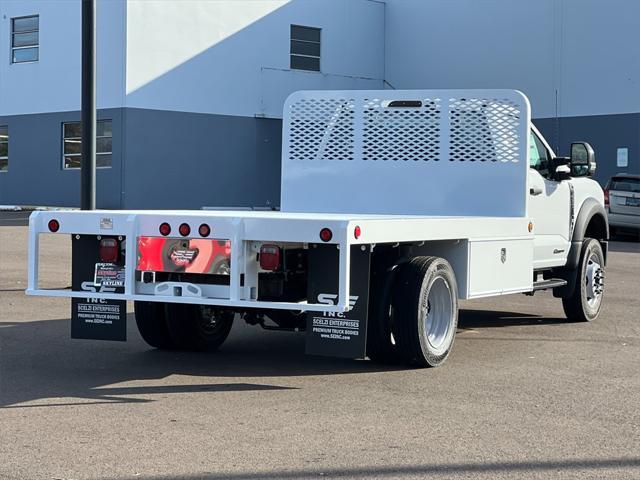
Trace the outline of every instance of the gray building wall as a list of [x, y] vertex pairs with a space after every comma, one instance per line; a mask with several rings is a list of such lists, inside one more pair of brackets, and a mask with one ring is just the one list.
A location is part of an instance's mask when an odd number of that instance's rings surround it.
[[[280, 196], [280, 172], [281, 120], [128, 108], [99, 110], [98, 119], [112, 119], [112, 168], [97, 169], [97, 207], [105, 209], [200, 208], [204, 206], [278, 206]], [[0, 205], [38, 205], [78, 207], [80, 195], [80, 171], [62, 169], [62, 123], [80, 120], [80, 112], [49, 113], [0, 117], [0, 124], [9, 126], [9, 170], [0, 174]]]
[[[22, 115], [0, 116], [0, 125], [7, 125], [9, 130], [9, 164], [7, 172], [0, 172], [0, 205], [39, 205], [72, 207], [80, 205], [80, 170], [63, 170], [63, 154], [62, 123], [80, 121], [80, 111]], [[98, 119], [111, 119], [113, 128], [112, 151], [112, 167], [97, 169], [97, 204], [99, 208], [118, 208], [122, 207], [121, 198], [123, 147], [122, 138], [122, 109], [106, 109], [98, 111]]]
[[[555, 150], [557, 155], [564, 156], [569, 156], [571, 142], [580, 141], [585, 141], [591, 144], [596, 153], [597, 169], [594, 177], [603, 186], [612, 175], [622, 172], [633, 173], [640, 173], [640, 113], [612, 115], [595, 115], [571, 117], [534, 119], [535, 124]], [[628, 148], [628, 167], [624, 168], [617, 167], [617, 148]]]
[[132, 209], [185, 208], [200, 208], [204, 206], [275, 206], [280, 204], [280, 174], [281, 120], [129, 108], [124, 112], [125, 136], [124, 184], [123, 207]]

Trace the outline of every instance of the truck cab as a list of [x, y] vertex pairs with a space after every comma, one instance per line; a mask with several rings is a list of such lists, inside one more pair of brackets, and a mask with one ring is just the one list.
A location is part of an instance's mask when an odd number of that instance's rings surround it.
[[589, 213], [593, 213], [589, 208], [597, 210], [600, 217], [593, 229], [598, 230], [598, 238], [608, 238], [606, 227], [606, 216], [604, 212], [604, 195], [598, 183], [590, 177], [595, 172], [595, 155], [589, 144], [582, 142], [572, 144], [572, 156], [568, 158], [557, 157], [547, 142], [536, 127], [532, 125], [529, 140], [529, 161], [528, 184], [529, 190], [528, 213], [534, 223], [534, 270], [540, 270], [565, 266], [569, 260], [576, 219], [586, 202]]

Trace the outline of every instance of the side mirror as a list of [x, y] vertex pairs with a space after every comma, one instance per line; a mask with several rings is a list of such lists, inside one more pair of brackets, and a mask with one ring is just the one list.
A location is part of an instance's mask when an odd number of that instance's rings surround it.
[[575, 177], [582, 176], [592, 176], [596, 170], [596, 166], [595, 153], [592, 147], [587, 142], [575, 142], [571, 144], [571, 152], [570, 159], [571, 175]]

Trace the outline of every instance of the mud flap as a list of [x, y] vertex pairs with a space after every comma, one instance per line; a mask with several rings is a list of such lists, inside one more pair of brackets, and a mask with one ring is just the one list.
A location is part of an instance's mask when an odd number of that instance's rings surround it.
[[[71, 327], [71, 338], [82, 339], [126, 341], [126, 300], [109, 300], [94, 298], [72, 298]], [[96, 265], [100, 264], [100, 268], [106, 274], [122, 268], [124, 264], [113, 264], [111, 268], [106, 268], [107, 264], [101, 263], [99, 256], [99, 241], [97, 237], [92, 235], [72, 235], [72, 291], [107, 292], [124, 293], [124, 286], [116, 286], [120, 283], [114, 280], [113, 285], [105, 285], [109, 282], [101, 282], [96, 286], [97, 274]]]
[[[328, 312], [308, 312], [306, 328], [306, 354], [351, 358], [365, 358], [368, 305], [370, 260], [371, 256], [370, 247], [358, 245], [351, 248], [350, 303], [352, 307], [350, 311], [342, 313]], [[335, 245], [324, 245], [316, 244], [309, 247], [309, 267], [308, 298], [310, 302], [336, 305], [338, 297], [339, 251]]]

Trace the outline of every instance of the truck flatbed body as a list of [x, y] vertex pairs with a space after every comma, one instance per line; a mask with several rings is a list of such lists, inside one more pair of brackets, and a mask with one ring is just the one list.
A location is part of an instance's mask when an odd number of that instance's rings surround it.
[[[37, 252], [39, 233], [47, 231], [48, 220], [55, 217], [61, 226], [56, 234], [121, 236], [126, 246], [124, 290], [120, 293], [96, 292], [102, 298], [209, 304], [228, 307], [348, 311], [350, 292], [350, 256], [355, 246], [432, 242], [455, 242], [448, 256], [456, 270], [462, 299], [532, 289], [532, 231], [526, 212], [530, 107], [524, 94], [511, 90], [423, 90], [419, 91], [328, 91], [297, 92], [289, 97], [284, 105], [281, 201], [281, 211], [211, 210], [122, 211], [33, 213], [30, 226], [30, 252]], [[185, 222], [194, 234], [202, 223], [210, 226], [212, 238], [230, 242], [230, 282], [228, 286], [178, 285], [174, 282], [152, 288], [136, 279], [140, 274], [135, 271], [138, 237], [157, 238], [161, 222], [170, 224], [171, 233], [164, 236], [179, 238], [178, 227]], [[252, 258], [258, 243], [311, 244], [331, 244], [338, 250], [337, 304], [328, 306], [311, 301], [291, 302], [257, 300], [259, 269]], [[37, 255], [30, 255], [28, 294], [88, 297], [95, 292], [39, 290], [37, 286]], [[470, 272], [470, 257], [477, 261], [486, 256], [488, 248], [495, 250], [483, 270], [502, 265], [502, 274], [487, 283], [480, 280], [487, 274]], [[331, 240], [321, 240], [320, 230], [330, 229]], [[181, 295], [166, 295], [170, 290]]]
[[[224, 306], [329, 311], [344, 311], [349, 309], [349, 259], [351, 246], [441, 241], [464, 242], [467, 248], [493, 241], [513, 242], [525, 249], [532, 244], [527, 219], [515, 217], [490, 217], [348, 214], [296, 213], [272, 211], [246, 211], [242, 210], [200, 211], [188, 210], [138, 211], [102, 210], [98, 211], [70, 211], [34, 212], [30, 219], [30, 248], [37, 249], [40, 233], [49, 233], [48, 224], [53, 219], [60, 225], [55, 234], [115, 236], [124, 238], [126, 255], [125, 264], [132, 265], [136, 264], [137, 239], [141, 237], [160, 237], [159, 228], [162, 223], [169, 223], [172, 232], [165, 238], [180, 238], [178, 226], [186, 223], [194, 233], [202, 223], [208, 225], [211, 231], [209, 238], [231, 242], [231, 269], [229, 289], [217, 288], [217, 297], [207, 297], [198, 286], [193, 296], [161, 295], [146, 288], [139, 288], [143, 283], [135, 280], [135, 270], [126, 269], [124, 293], [38, 289], [38, 267], [36, 255], [29, 258], [29, 283], [26, 294], [45, 296], [65, 296], [79, 298], [99, 297], [109, 299], [145, 300], [186, 303], [200, 303]], [[240, 276], [245, 274], [246, 266], [240, 271], [232, 266], [244, 263], [249, 254], [246, 250], [252, 242], [311, 244], [331, 244], [340, 251], [339, 299], [337, 305], [331, 306], [302, 302], [262, 302], [247, 295], [240, 283]], [[504, 288], [463, 291], [463, 299], [531, 289], [531, 276], [529, 282]], [[331, 241], [323, 242], [320, 237], [321, 230], [326, 228], [332, 232]], [[356, 226], [360, 232], [357, 239], [355, 234]]]

